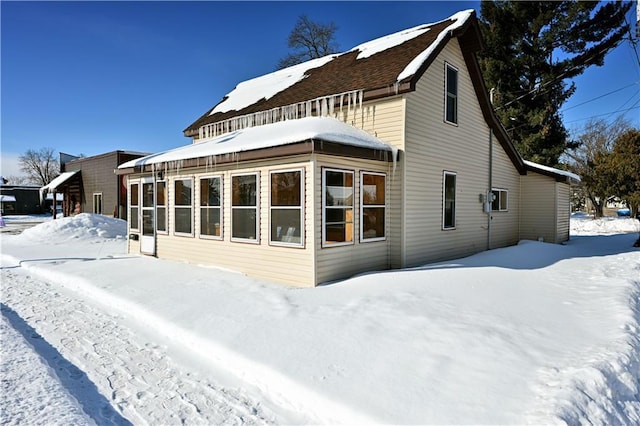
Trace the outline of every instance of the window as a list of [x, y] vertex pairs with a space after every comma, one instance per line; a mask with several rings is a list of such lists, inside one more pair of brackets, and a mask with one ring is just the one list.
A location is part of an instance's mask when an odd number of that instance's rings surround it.
[[386, 209], [385, 202], [386, 178], [385, 174], [369, 173], [362, 172], [361, 175], [360, 193], [361, 203], [361, 212], [360, 235], [361, 241], [379, 241], [385, 239], [385, 223]]
[[445, 122], [456, 124], [458, 123], [457, 107], [458, 91], [458, 71], [449, 64], [445, 64], [446, 72], [445, 84], [446, 88], [445, 107]]
[[456, 191], [456, 174], [454, 173], [445, 171], [443, 174], [443, 229], [451, 229], [455, 228], [455, 213]]
[[138, 202], [139, 194], [139, 184], [130, 184], [130, 198], [129, 221], [131, 230], [139, 230], [139, 200]]
[[156, 231], [167, 233], [167, 187], [165, 181], [157, 181], [156, 184]]
[[239, 241], [249, 241], [258, 242], [259, 223], [258, 216], [259, 212], [258, 199], [259, 178], [257, 174], [248, 174], [246, 175], [238, 175], [232, 176], [232, 203], [231, 208], [232, 214], [231, 221], [232, 232], [231, 239]]
[[323, 247], [349, 244], [353, 244], [353, 236], [354, 232], [353, 221], [354, 172], [348, 171], [325, 169], [323, 171]]
[[221, 222], [222, 218], [221, 211], [222, 186], [220, 177], [200, 178], [200, 236], [221, 237]]
[[93, 213], [96, 214], [102, 214], [102, 193], [94, 193], [93, 196]]
[[292, 245], [299, 246], [303, 245], [302, 237], [304, 190], [303, 170], [295, 170], [293, 171], [285, 171], [271, 172], [270, 178], [271, 182], [270, 209], [270, 241], [278, 245]]
[[492, 211], [508, 211], [508, 191], [503, 189], [492, 189], [493, 199], [492, 204], [492, 208], [491, 206]]
[[174, 211], [174, 232], [177, 234], [185, 234], [192, 235], [192, 209], [193, 179], [177, 179], [174, 183], [175, 194]]

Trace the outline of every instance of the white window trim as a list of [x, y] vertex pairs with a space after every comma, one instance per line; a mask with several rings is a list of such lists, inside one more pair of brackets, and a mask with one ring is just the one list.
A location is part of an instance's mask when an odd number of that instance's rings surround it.
[[[172, 181], [173, 195], [173, 236], [190, 237], [194, 237], [195, 227], [194, 213], [195, 183], [195, 179], [192, 177], [182, 177], [178, 178], [174, 178]], [[178, 181], [185, 181], [189, 179], [192, 183], [191, 190], [191, 202], [190, 206], [182, 205], [176, 205], [176, 198], [175, 183]], [[176, 209], [184, 209], [191, 208], [191, 232], [189, 233], [178, 232], [175, 230], [176, 226], [176, 215], [175, 213]]]
[[[360, 224], [359, 228], [360, 238], [360, 242], [365, 243], [382, 241], [386, 241], [387, 237], [387, 203], [388, 196], [387, 191], [387, 177], [386, 173], [378, 172], [360, 171]], [[384, 208], [384, 213], [385, 220], [384, 233], [384, 237], [365, 238], [363, 234], [363, 227], [364, 209], [366, 208]], [[364, 205], [364, 175], [375, 175], [384, 177], [385, 204], [381, 205]]]
[[[326, 173], [331, 172], [350, 173], [352, 176], [352, 192], [355, 196], [355, 171], [342, 169], [328, 168], [322, 168], [322, 181], [321, 185], [322, 197], [322, 210], [321, 214], [322, 218], [322, 237], [321, 248], [328, 248], [353, 245], [355, 244], [355, 216], [353, 219], [352, 235], [351, 241], [331, 243], [332, 244], [326, 244], [326, 191]], [[355, 215], [355, 205], [350, 206]], [[355, 204], [355, 198], [352, 203]]]
[[[156, 227], [155, 232], [158, 234], [168, 235], [169, 233], [168, 225], [169, 207], [169, 202], [168, 198], [169, 192], [169, 185], [168, 181], [163, 179], [164, 180], [159, 180], [155, 181], [154, 185], [155, 197], [155, 210], [156, 208], [155, 217], [156, 222], [155, 227]], [[165, 230], [158, 230], [158, 216], [157, 212], [158, 208], [157, 199], [158, 199], [157, 188], [157, 183], [164, 183], [166, 192], [165, 197], [165, 204], [160, 206], [165, 208]]]
[[[456, 67], [445, 61], [444, 86], [444, 107], [443, 111], [444, 117], [444, 122], [454, 126], [458, 126], [459, 120], [459, 89], [459, 69]], [[448, 69], [450, 68], [456, 72], [456, 86], [457, 92], [455, 96], [456, 100], [456, 108], [455, 115], [456, 121], [454, 122], [447, 120], [448, 91]]]
[[[305, 177], [304, 168], [296, 168], [294, 169], [270, 170], [269, 175], [269, 245], [278, 246], [298, 248], [304, 248], [305, 242], [305, 221], [304, 223], [305, 211]], [[301, 205], [299, 207], [287, 206], [272, 206], [271, 201], [271, 189], [272, 175], [290, 172], [297, 172], [300, 171], [300, 201]], [[271, 210], [274, 209], [291, 210], [300, 210], [300, 243], [294, 243], [278, 241], [271, 241], [272, 217]]]
[[[224, 240], [224, 225], [223, 227], [224, 219], [224, 180], [223, 175], [212, 175], [210, 176], [202, 176], [198, 177], [198, 211], [200, 227], [198, 227], [198, 234], [199, 238], [203, 239], [212, 240]], [[206, 206], [201, 206], [201, 193], [200, 195], [201, 188], [200, 181], [204, 179], [212, 179], [215, 178], [219, 179], [220, 185], [220, 206], [216, 207]], [[220, 236], [211, 235], [203, 234], [201, 232], [201, 220], [202, 222], [201, 209], [204, 208], [211, 209], [218, 208], [220, 211]]]
[[[443, 171], [442, 186], [442, 230], [446, 231], [455, 230], [457, 226], [457, 220], [456, 218], [457, 214], [457, 210], [456, 206], [457, 202], [457, 173], [450, 171]], [[453, 222], [453, 226], [445, 226], [446, 208], [446, 176], [454, 176], [454, 207]]]
[[[103, 193], [101, 192], [94, 192], [92, 196], [93, 212], [95, 214], [103, 214]], [[100, 212], [96, 212], [96, 196], [99, 196], [100, 198]]]
[[[260, 244], [260, 226], [261, 222], [260, 205], [261, 191], [260, 172], [251, 172], [249, 173], [245, 173], [231, 174], [230, 189], [231, 193], [230, 202], [230, 236], [231, 234], [230, 241], [235, 242], [255, 244]], [[256, 176], [256, 206], [233, 206], [233, 177], [248, 176], [251, 175]], [[233, 237], [233, 213], [234, 209], [255, 209], [256, 213], [256, 239], [251, 239]]]
[[[141, 185], [139, 181], [129, 182], [128, 195], [128, 205], [129, 209], [127, 213], [129, 230], [131, 231], [140, 232], [141, 228], [140, 227], [141, 220], [140, 215], [140, 195], [141, 197], [140, 191]], [[138, 211], [137, 214], [137, 219], [138, 227], [134, 228], [132, 227], [131, 216], [131, 208], [136, 207]], [[137, 186], [138, 203], [134, 206], [131, 203], [131, 194], [133, 193], [132, 188], [133, 185]]]
[[[492, 188], [492, 193], [495, 192], [499, 193], [498, 194], [498, 208], [497, 210], [493, 209], [493, 201], [491, 204], [491, 211], [494, 212], [505, 212], [509, 211], [509, 192], [507, 189], [499, 188]], [[501, 206], [500, 197], [501, 199], [503, 193], [507, 194], [506, 195], [507, 205], [505, 209], [502, 209]]]

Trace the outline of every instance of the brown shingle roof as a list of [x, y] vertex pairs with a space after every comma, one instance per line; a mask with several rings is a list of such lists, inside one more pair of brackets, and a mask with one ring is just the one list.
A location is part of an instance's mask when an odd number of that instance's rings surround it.
[[[263, 99], [239, 110], [235, 110], [210, 114], [215, 107], [210, 109], [184, 131], [186, 136], [195, 135], [201, 126], [235, 117], [310, 100], [325, 96], [359, 90], [370, 93], [374, 90], [393, 88], [399, 83], [409, 82], [411, 91], [417, 79], [425, 70], [432, 55], [413, 76], [406, 78], [401, 82], [396, 81], [399, 75], [409, 63], [433, 44], [441, 33], [455, 21], [448, 19], [437, 23], [423, 26], [430, 29], [416, 37], [366, 58], [356, 59], [360, 51], [352, 51], [339, 55], [334, 59], [319, 67], [308, 70], [305, 74], [306, 77], [284, 90], [267, 99]], [[471, 21], [475, 21], [475, 13], [458, 32], [463, 33]], [[456, 34], [450, 34], [439, 44], [444, 45], [448, 39]], [[395, 90], [386, 90], [384, 94], [396, 94]]]

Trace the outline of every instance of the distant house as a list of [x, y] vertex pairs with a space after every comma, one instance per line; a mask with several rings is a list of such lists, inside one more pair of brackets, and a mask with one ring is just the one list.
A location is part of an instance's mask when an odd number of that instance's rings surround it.
[[60, 159], [61, 169], [61, 175], [41, 189], [46, 192], [51, 193], [64, 194], [64, 199], [62, 203], [62, 213], [66, 216], [83, 212], [101, 214], [114, 217], [126, 219], [127, 186], [122, 176], [115, 175], [114, 170], [122, 163], [148, 155], [145, 153], [118, 150], [90, 157], [76, 157], [61, 153]]
[[423, 25], [359, 45], [346, 53], [327, 56], [240, 83], [237, 87], [184, 131], [194, 144], [122, 163], [117, 173], [127, 175], [129, 188], [129, 252], [214, 265], [293, 285], [312, 286], [371, 270], [409, 267], [462, 256], [531, 239], [558, 243], [569, 239], [569, 185], [577, 176], [522, 160], [494, 113], [475, 57], [482, 44], [474, 11], [464, 11], [437, 23]]
[[3, 215], [17, 215], [40, 214], [44, 212], [44, 207], [40, 199], [39, 185], [14, 185], [3, 183], [0, 186], [0, 213]]

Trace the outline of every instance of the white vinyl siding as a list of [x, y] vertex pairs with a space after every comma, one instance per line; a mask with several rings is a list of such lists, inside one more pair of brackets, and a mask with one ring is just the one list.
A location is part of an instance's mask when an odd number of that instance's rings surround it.
[[529, 171], [526, 176], [522, 176], [521, 203], [521, 213], [520, 238], [530, 240], [542, 240], [548, 242], [555, 242], [556, 236], [556, 210], [555, 179], [551, 177]]
[[561, 243], [569, 240], [570, 228], [570, 214], [571, 210], [570, 201], [570, 185], [565, 183], [556, 182], [556, 198], [557, 202], [556, 207], [557, 212], [556, 215], [556, 239], [555, 243]]

